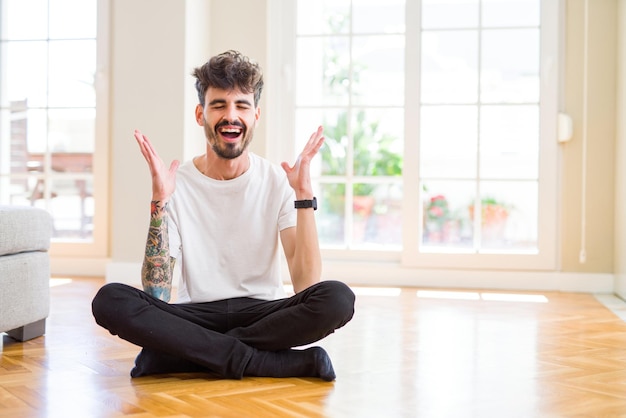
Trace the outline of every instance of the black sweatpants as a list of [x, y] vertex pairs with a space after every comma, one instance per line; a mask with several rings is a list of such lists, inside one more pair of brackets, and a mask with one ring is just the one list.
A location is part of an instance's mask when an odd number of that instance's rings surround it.
[[92, 303], [92, 311], [97, 323], [119, 337], [142, 347], [195, 363], [227, 378], [241, 379], [254, 349], [276, 351], [308, 344], [322, 339], [347, 323], [353, 317], [355, 296], [348, 286], [338, 281], [322, 281], [291, 297], [272, 301], [266, 301], [249, 298], [236, 298], [212, 302], [200, 303], [169, 304], [151, 296], [141, 290], [119, 283], [107, 284], [100, 289]]

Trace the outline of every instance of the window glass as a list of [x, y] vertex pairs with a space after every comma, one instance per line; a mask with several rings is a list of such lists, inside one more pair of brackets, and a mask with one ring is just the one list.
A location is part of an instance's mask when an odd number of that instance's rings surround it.
[[87, 38], [94, 39], [96, 36], [97, 25], [95, 23], [97, 20], [97, 1], [73, 0], [50, 0], [50, 4], [49, 8], [50, 12], [50, 30], [49, 37], [52, 39], [76, 39]]
[[306, 0], [298, 0], [297, 5], [298, 10], [297, 19], [297, 32], [299, 35], [348, 33], [350, 25], [350, 12], [351, 0], [318, 0], [314, 1]]
[[313, 131], [321, 124], [324, 128], [325, 143], [319, 151], [321, 158], [314, 158], [311, 163], [311, 172], [314, 177], [321, 175], [334, 176], [341, 176], [346, 174], [348, 149], [348, 113], [345, 109], [328, 108], [324, 109], [301, 109], [296, 112], [296, 144], [295, 149], [299, 151], [303, 148]]
[[405, 25], [405, 0], [355, 0], [353, 3], [353, 8], [352, 12], [353, 16], [353, 32], [356, 34], [367, 33], [365, 34], [378, 33], [404, 33]]
[[[488, 0], [479, 2], [463, 1], [424, 2], [421, 38], [421, 69], [420, 78], [421, 100], [419, 150], [419, 170], [422, 182], [421, 199], [423, 203], [422, 249], [427, 252], [429, 247], [456, 249], [465, 248], [478, 253], [500, 251], [537, 251], [539, 152], [540, 32], [538, 26], [538, 1]], [[467, 17], [451, 17], [454, 8], [467, 10]], [[482, 12], [481, 19], [475, 20], [477, 13]]]
[[518, 30], [487, 30], [482, 33], [481, 91], [481, 101], [489, 103], [539, 103], [539, 64], [540, 50], [538, 29], [520, 29]]
[[296, 71], [296, 102], [298, 106], [317, 105], [327, 105], [331, 106], [348, 105], [351, 79], [350, 74], [350, 52], [348, 39], [344, 37], [312, 37], [308, 38], [298, 38], [297, 43], [297, 51], [301, 52], [297, 54]]
[[480, 121], [480, 174], [482, 178], [519, 179], [538, 179], [539, 125], [539, 107], [535, 105], [527, 105], [525, 106], [484, 106], [481, 111]]
[[380, 184], [362, 183], [353, 184], [353, 204], [352, 209], [353, 215], [352, 242], [355, 247], [366, 247], [378, 249], [399, 249], [402, 243], [402, 189], [401, 185], [393, 183]]
[[[93, 108], [87, 109], [59, 109], [49, 110], [48, 115], [49, 119], [48, 123], [49, 127], [49, 148], [51, 152], [62, 153], [93, 153], [94, 149], [95, 127], [95, 112]], [[74, 171], [80, 171], [84, 172], [89, 171], [91, 163], [80, 166], [72, 165]]]
[[92, 179], [72, 178], [53, 179], [51, 186], [51, 197], [49, 201], [48, 208], [53, 217], [54, 227], [54, 236], [59, 239], [82, 239], [89, 238], [92, 233], [92, 227], [94, 208], [93, 191]]
[[475, 103], [478, 98], [478, 31], [462, 31], [438, 32], [423, 32], [421, 39], [421, 71], [420, 76], [421, 102], [426, 103]]
[[49, 107], [95, 107], [95, 88], [94, 83], [96, 60], [96, 40], [77, 40], [75, 41], [50, 41], [49, 46], [49, 80], [48, 103]]
[[321, 183], [316, 191], [316, 196], [321, 196], [318, 199], [318, 214], [316, 217], [316, 221], [318, 229], [319, 239], [326, 247], [338, 247], [340, 248], [345, 246], [345, 218], [346, 212], [345, 207], [346, 203], [345, 196], [345, 183]]
[[422, 7], [421, 11], [422, 21], [422, 28], [427, 29], [475, 28], [478, 24], [479, 10], [479, 0], [422, 0]]
[[47, 79], [48, 75], [47, 54], [47, 42], [40, 41], [22, 42], [8, 42], [0, 44], [0, 53], [6, 54], [6, 59], [0, 67], [0, 79], [2, 83], [1, 103], [2, 107], [10, 107], [12, 102], [25, 101], [29, 107], [42, 107], [47, 105]]
[[541, 122], [540, 0], [421, 0], [418, 5], [398, 0], [346, 0], [333, 3], [298, 1], [296, 40], [296, 126], [297, 150], [321, 121], [327, 139], [311, 169], [320, 199], [319, 226], [321, 247], [337, 249], [403, 249], [403, 260], [432, 253], [495, 254], [537, 254], [539, 245], [540, 185]]
[[420, 175], [427, 178], [475, 178], [477, 166], [476, 158], [478, 113], [476, 106], [422, 106], [420, 117]]
[[443, 247], [457, 251], [471, 251], [474, 247], [474, 232], [472, 216], [470, 208], [474, 203], [474, 197], [476, 193], [476, 182], [472, 180], [464, 181], [448, 181], [435, 180], [420, 182], [421, 187], [420, 194], [422, 198], [422, 248], [439, 248]]
[[485, 181], [481, 183], [480, 201], [481, 209], [480, 215], [471, 220], [479, 219], [480, 228], [480, 237], [479, 248], [484, 251], [493, 251], [516, 250], [537, 252], [538, 226], [538, 193], [536, 181], [515, 182], [499, 181]]
[[355, 109], [352, 135], [354, 146], [354, 176], [402, 176], [403, 148], [403, 113], [401, 109], [393, 109], [383, 108], [381, 109]]
[[404, 36], [363, 36], [354, 39], [351, 64], [352, 78], [352, 87], [351, 91], [353, 103], [357, 105], [367, 105], [374, 106], [389, 105], [402, 106], [404, 102]]
[[[27, 152], [30, 154], [40, 154], [42, 157], [48, 149], [48, 140], [47, 142], [49, 120], [48, 119], [48, 112], [44, 109], [30, 109], [22, 115], [18, 114], [14, 115], [14, 119], [12, 121], [12, 127], [19, 123], [21, 118], [25, 117], [26, 131], [23, 132], [27, 142]], [[36, 163], [39, 168], [43, 167], [43, 156], [41, 160]], [[12, 128], [13, 139], [17, 139], [19, 137]]]
[[0, 204], [26, 204], [46, 209], [52, 214], [54, 227], [53, 235], [54, 241], [74, 241], [83, 244], [93, 239], [93, 155], [96, 138], [96, 93], [95, 89], [97, 0], [0, 0]]
[[531, 26], [539, 26], [540, 22], [540, 0], [482, 0], [481, 4], [482, 12], [482, 25], [485, 27], [508, 27]]
[[[321, 246], [337, 248], [363, 248], [374, 245], [380, 248], [382, 243], [399, 246], [401, 242], [400, 223], [402, 159], [404, 128], [404, 71], [405, 66], [404, 1], [355, 0], [330, 4], [325, 2], [298, 2], [298, 24], [296, 46], [296, 141], [304, 142], [321, 122], [324, 126], [325, 144], [320, 151], [321, 158], [314, 160], [311, 169], [320, 189], [320, 203], [319, 225]], [[309, 23], [311, 16], [317, 16], [320, 20], [313, 24]], [[296, 143], [296, 148], [300, 150], [304, 143]]]
[[2, 19], [2, 23], [0, 26], [0, 39], [5, 40], [23, 40], [46, 39], [48, 32], [48, 0], [0, 0], [0, 10], [4, 16], [10, 16], [10, 19]]

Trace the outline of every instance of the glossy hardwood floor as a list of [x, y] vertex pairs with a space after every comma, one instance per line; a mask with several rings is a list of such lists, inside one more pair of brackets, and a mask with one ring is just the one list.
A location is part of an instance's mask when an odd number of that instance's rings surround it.
[[138, 348], [106, 333], [95, 324], [90, 313], [91, 299], [103, 281], [94, 279], [75, 279], [70, 282], [55, 280], [52, 289], [52, 308], [46, 336], [21, 344], [4, 335], [0, 363], [0, 417], [570, 417], [626, 417], [626, 324], [591, 295], [556, 293], [507, 293], [466, 291], [438, 292], [422, 289], [357, 289], [357, 312], [352, 322], [321, 342], [332, 357], [338, 378], [330, 384], [314, 379], [245, 378], [241, 381], [219, 380], [203, 374], [185, 374], [131, 379], [128, 375]]

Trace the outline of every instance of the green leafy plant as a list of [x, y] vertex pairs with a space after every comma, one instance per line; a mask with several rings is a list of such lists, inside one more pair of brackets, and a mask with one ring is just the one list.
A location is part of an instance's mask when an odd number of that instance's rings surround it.
[[[396, 138], [391, 135], [379, 132], [379, 121], [366, 122], [366, 113], [361, 109], [356, 115], [352, 136], [354, 147], [353, 153], [354, 157], [354, 176], [400, 176], [402, 172], [403, 157], [392, 150]], [[348, 112], [341, 112], [338, 116], [336, 121], [332, 122], [324, 121], [327, 148], [322, 150], [322, 175], [346, 175], [346, 151], [348, 144]], [[373, 184], [360, 183], [355, 185], [354, 190], [355, 195], [369, 195], [374, 188]]]

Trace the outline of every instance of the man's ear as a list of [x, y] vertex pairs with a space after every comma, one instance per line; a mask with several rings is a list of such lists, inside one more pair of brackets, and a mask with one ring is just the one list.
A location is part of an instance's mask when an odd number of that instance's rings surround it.
[[200, 126], [204, 126], [204, 121], [205, 121], [203, 112], [204, 110], [203, 106], [201, 104], [197, 104], [197, 105], [195, 109], [195, 115], [196, 121]]
[[258, 122], [260, 118], [261, 110], [261, 109], [258, 105], [255, 110], [255, 121]]

